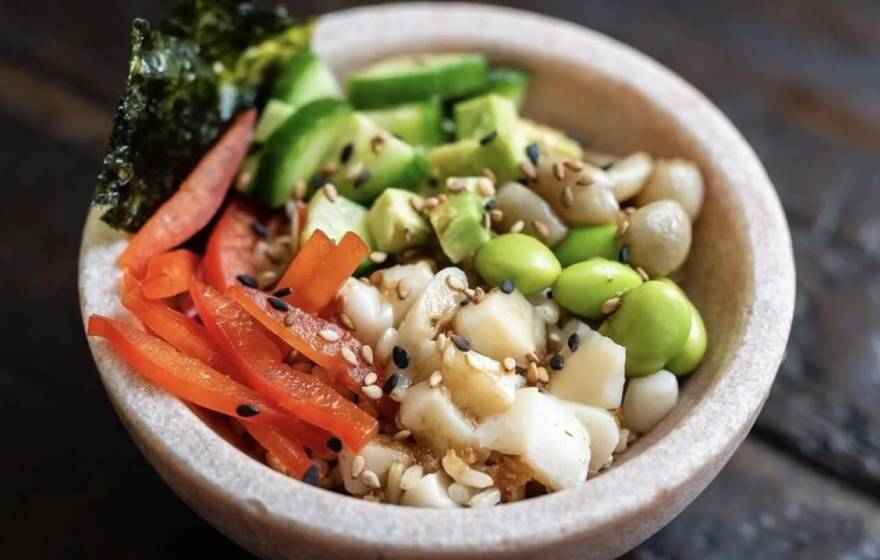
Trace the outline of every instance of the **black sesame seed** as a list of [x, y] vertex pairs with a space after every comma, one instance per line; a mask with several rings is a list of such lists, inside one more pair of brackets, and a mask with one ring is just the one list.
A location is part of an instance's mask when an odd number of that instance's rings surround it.
[[621, 247], [619, 251], [619, 261], [625, 264], [629, 262], [630, 250], [630, 246], [628, 243], [624, 243]]
[[496, 206], [496, 200], [494, 199], [490, 199], [485, 203], [484, 207], [486, 211], [490, 211], [494, 209]]
[[545, 297], [548, 299], [552, 299], [553, 297], [553, 292], [552, 287], [545, 292]]
[[438, 178], [434, 177], [430, 177], [427, 182], [429, 187], [433, 189], [435, 189], [439, 186], [439, 182]]
[[332, 437], [327, 440], [327, 447], [332, 451], [336, 453], [340, 452], [342, 449], [342, 443], [340, 439], [336, 437]]
[[268, 299], [269, 304], [277, 310], [285, 312], [289, 310], [289, 305], [284, 301], [271, 295]]
[[481, 146], [485, 146], [492, 142], [496, 138], [498, 134], [497, 130], [493, 130], [485, 135], [481, 138], [480, 138], [479, 142]]
[[465, 338], [456, 334], [451, 335], [451, 339], [455, 346], [460, 350], [465, 352], [471, 350], [471, 343]]
[[400, 377], [399, 375], [395, 373], [390, 376], [384, 383], [382, 387], [383, 393], [388, 394], [392, 392], [396, 387], [399, 381]]
[[259, 222], [253, 221], [250, 226], [253, 233], [262, 238], [264, 238], [269, 234], [267, 226]]
[[410, 357], [407, 351], [403, 347], [395, 345], [393, 348], [392, 354], [393, 362], [398, 368], [405, 369], [410, 365]]
[[506, 279], [502, 281], [500, 287], [501, 291], [507, 294], [509, 294], [513, 292], [515, 288], [515, 283], [510, 279]]
[[236, 276], [236, 280], [243, 285], [250, 288], [257, 288], [258, 284], [257, 280], [252, 276], [245, 274], [241, 274]]
[[615, 164], [613, 160], [602, 165], [601, 168], [602, 170], [607, 171], [611, 169]]
[[328, 178], [322, 174], [318, 174], [313, 177], [309, 183], [309, 187], [314, 190], [322, 187], [328, 182]]
[[466, 299], [460, 303], [461, 308], [467, 306], [470, 302], [470, 300]]
[[273, 296], [280, 298], [286, 297], [292, 293], [292, 288], [290, 287], [286, 287], [275, 291], [273, 294]]
[[259, 407], [253, 405], [245, 404], [241, 404], [236, 409], [236, 414], [241, 417], [245, 418], [252, 417], [257, 415], [261, 412]]
[[341, 163], [344, 164], [348, 162], [354, 154], [355, 148], [354, 144], [352, 142], [348, 142], [341, 150], [339, 158]]
[[319, 479], [319, 475], [317, 467], [313, 464], [306, 472], [303, 477], [303, 482], [310, 485], [317, 485]]
[[401, 135], [396, 133], [392, 133], [392, 134], [395, 138], [399, 140], [404, 141], [404, 139]]
[[538, 143], [531, 143], [526, 148], [526, 154], [529, 159], [534, 166], [537, 166], [539, 163], [540, 155], [540, 151]]
[[371, 172], [368, 170], [363, 170], [355, 179], [353, 183], [353, 188], [357, 189], [363, 186], [369, 181], [372, 176]]
[[567, 340], [567, 345], [570, 351], [574, 352], [578, 349], [580, 341], [580, 336], [576, 333], [572, 333]]
[[563, 357], [557, 354], [552, 357], [549, 362], [550, 367], [554, 370], [559, 370], [563, 369], [564, 365], [564, 361]]

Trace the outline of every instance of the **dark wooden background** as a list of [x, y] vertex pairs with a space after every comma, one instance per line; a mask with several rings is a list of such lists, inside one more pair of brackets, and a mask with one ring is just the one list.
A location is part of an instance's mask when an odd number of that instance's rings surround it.
[[[582, 23], [635, 46], [675, 70], [708, 95], [735, 122], [762, 158], [782, 197], [794, 235], [799, 289], [794, 329], [788, 354], [770, 399], [751, 436], [711, 487], [674, 522], [630, 554], [630, 558], [880, 559], [880, 93], [880, 3], [870, 0], [723, 0], [713, 1], [546, 0], [511, 3]], [[105, 398], [84, 343], [75, 290], [79, 233], [126, 66], [129, 22], [135, 16], [156, 17], [165, 2], [142, 0], [1, 0], [0, 5], [0, 258], [4, 298], [0, 315], [0, 556], [7, 558], [113, 557], [118, 558], [242, 558], [248, 556], [193, 514], [157, 477], [130, 441]], [[302, 14], [338, 9], [358, 2], [298, 2], [291, 7]]]

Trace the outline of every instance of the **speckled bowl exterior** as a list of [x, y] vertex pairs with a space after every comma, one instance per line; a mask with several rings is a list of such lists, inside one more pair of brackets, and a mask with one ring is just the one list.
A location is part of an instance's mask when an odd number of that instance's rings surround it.
[[[612, 558], [637, 545], [678, 514], [717, 474], [750, 429], [767, 396], [784, 351], [794, 308], [794, 268], [788, 229], [777, 196], [755, 154], [720, 111], [684, 81], [654, 61], [605, 36], [570, 23], [515, 10], [475, 5], [413, 3], [348, 10], [320, 18], [313, 47], [342, 75], [389, 54], [435, 51], [482, 51], [498, 62], [527, 67], [535, 76], [524, 113], [570, 131], [594, 147], [623, 152], [640, 147], [658, 155], [681, 155], [699, 162], [708, 186], [705, 208], [695, 226], [695, 245], [684, 273], [687, 290], [704, 315], [711, 341], [704, 365], [685, 383], [678, 406], [654, 431], [631, 447], [614, 467], [576, 489], [488, 509], [426, 510], [376, 504], [331, 493], [284, 477], [231, 447], [204, 425], [182, 403], [138, 377], [99, 339], [89, 340], [101, 378], [118, 413], [139, 447], [175, 492], [218, 529], [245, 548], [266, 558]], [[125, 317], [117, 296], [119, 274], [113, 265], [126, 239], [102, 225], [93, 211], [85, 225], [79, 277], [83, 317], [96, 313]]]

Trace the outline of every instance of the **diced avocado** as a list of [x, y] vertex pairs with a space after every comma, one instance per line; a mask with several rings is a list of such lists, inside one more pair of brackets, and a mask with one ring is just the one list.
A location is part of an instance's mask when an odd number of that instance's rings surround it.
[[538, 144], [541, 152], [545, 155], [557, 155], [580, 160], [583, 155], [583, 149], [577, 142], [558, 129], [536, 123], [528, 119], [523, 118], [518, 122], [517, 129], [527, 145], [534, 143]]
[[479, 89], [487, 81], [488, 65], [485, 57], [478, 54], [434, 54], [432, 55], [411, 55], [385, 59], [351, 76], [347, 85], [349, 99], [357, 108], [371, 108], [395, 105], [408, 102], [425, 100], [435, 96], [442, 98], [455, 98]]
[[515, 180], [521, 176], [520, 165], [526, 158], [524, 143], [517, 137], [505, 137], [498, 135], [485, 144], [477, 140], [467, 139], [429, 149], [427, 158], [436, 177], [442, 182], [453, 176], [478, 176], [484, 168], [490, 168], [494, 173], [499, 183]]
[[424, 159], [413, 147], [389, 134], [374, 123], [364, 114], [356, 112], [351, 114], [333, 149], [329, 154], [330, 160], [326, 163], [338, 166], [336, 171], [329, 179], [336, 186], [340, 194], [359, 203], [368, 204], [381, 194], [383, 190], [389, 187], [412, 189], [424, 182], [430, 174], [430, 170]]
[[379, 197], [370, 209], [367, 218], [367, 225], [377, 249], [387, 253], [398, 253], [408, 248], [422, 244], [431, 232], [429, 224], [413, 207], [413, 200], [422, 201], [422, 197], [409, 191], [393, 188], [387, 188]]
[[289, 105], [294, 112], [308, 103], [321, 98], [342, 98], [342, 91], [335, 77], [329, 67], [325, 64], [312, 51], [302, 51], [285, 63], [274, 83], [270, 99], [281, 101]]
[[492, 134], [503, 136], [513, 133], [519, 121], [518, 111], [513, 101], [498, 94], [491, 93], [456, 103], [454, 107], [454, 114], [457, 139], [483, 139]]
[[293, 107], [282, 101], [272, 99], [267, 103], [259, 119], [254, 135], [254, 141], [258, 143], [262, 143], [266, 141], [276, 129], [288, 119], [296, 111]]
[[525, 71], [520, 69], [508, 67], [498, 67], [490, 70], [487, 81], [481, 92], [482, 93], [496, 93], [512, 100], [518, 109], [522, 106], [528, 87], [530, 80], [530, 75]]
[[[331, 239], [338, 244], [346, 232], [351, 231], [355, 233], [371, 247], [375, 247], [367, 223], [367, 209], [360, 205], [339, 195], [332, 202], [326, 195], [322, 188], [316, 192], [309, 202], [307, 216], [300, 238], [300, 242], [302, 246], [316, 230], [320, 229]], [[366, 259], [357, 270], [362, 271], [370, 266], [370, 261]]]
[[295, 184], [299, 181], [307, 181], [317, 172], [329, 149], [335, 144], [351, 115], [351, 107], [343, 101], [331, 99], [322, 99], [308, 104], [296, 112], [271, 134], [263, 148], [252, 192], [255, 197], [270, 206], [275, 207], [281, 206], [289, 199]]
[[427, 147], [438, 145], [444, 142], [443, 119], [442, 106], [438, 99], [434, 100], [410, 103], [384, 109], [377, 109], [364, 112], [368, 117], [381, 128], [399, 137], [404, 141], [414, 146]]
[[453, 263], [461, 262], [490, 240], [491, 236], [490, 230], [484, 226], [483, 221], [484, 208], [479, 196], [469, 192], [464, 192], [457, 194], [449, 195], [446, 200], [429, 211], [429, 219], [444, 252]]

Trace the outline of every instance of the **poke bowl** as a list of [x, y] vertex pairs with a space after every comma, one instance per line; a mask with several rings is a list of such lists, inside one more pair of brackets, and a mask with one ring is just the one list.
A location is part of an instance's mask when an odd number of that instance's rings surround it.
[[[440, 449], [433, 460], [438, 466], [432, 485], [445, 478], [444, 491], [458, 483], [465, 495], [437, 498], [450, 507], [406, 507], [436, 505], [430, 491], [415, 492], [412, 485], [391, 491], [387, 464], [382, 473], [364, 468], [364, 457], [348, 448], [359, 447], [367, 436], [350, 428], [339, 436], [333, 430], [324, 453], [337, 458], [345, 492], [331, 492], [315, 483], [324, 475], [312, 466], [295, 476], [270, 442], [268, 460], [251, 448], [233, 444], [237, 434], [216, 415], [190, 405], [156, 385], [166, 378], [136, 373], [137, 364], [128, 353], [95, 336], [89, 342], [109, 398], [142, 452], [176, 493], [212, 525], [249, 551], [268, 558], [615, 558], [662, 528], [707, 486], [746, 436], [768, 394], [786, 345], [794, 304], [794, 270], [787, 224], [772, 186], [754, 152], [715, 106], [667, 68], [598, 32], [533, 13], [469, 4], [406, 3], [354, 9], [319, 17], [309, 47], [341, 84], [393, 56], [423, 57], [430, 68], [437, 53], [456, 61], [478, 54], [497, 67], [523, 68], [529, 75], [528, 92], [513, 103], [490, 93], [488, 104], [478, 105], [470, 145], [475, 150], [495, 142], [504, 132], [496, 125], [480, 129], [510, 106], [533, 123], [564, 130], [583, 144], [577, 157], [567, 156], [548, 164], [550, 154], [523, 160], [512, 178], [529, 187], [546, 173], [548, 182], [561, 185], [556, 213], [566, 216], [564, 177], [594, 171], [590, 181], [601, 181], [618, 164], [639, 167], [628, 157], [602, 161], [606, 154], [650, 154], [654, 178], [661, 162], [699, 170], [700, 196], [696, 211], [679, 202], [688, 225], [686, 260], [674, 258], [676, 265], [664, 266], [665, 246], [635, 254], [639, 211], [659, 203], [648, 199], [616, 219], [612, 234], [615, 255], [608, 255], [638, 272], [626, 290], [617, 290], [579, 308], [582, 300], [566, 301], [564, 275], [582, 259], [555, 253], [563, 263], [549, 281], [518, 273], [530, 250], [516, 244], [501, 261], [486, 247], [512, 235], [533, 239], [552, 236], [547, 223], [492, 222], [504, 189], [496, 167], [463, 183], [454, 173], [440, 177], [450, 201], [464, 195], [497, 199], [495, 204], [479, 198], [478, 223], [487, 233], [475, 255], [458, 258], [442, 234], [428, 193], [413, 206], [437, 233], [437, 248], [455, 263], [472, 261], [479, 276], [488, 283], [484, 291], [466, 274], [440, 278], [450, 289], [463, 294], [453, 301], [474, 318], [455, 322], [457, 331], [432, 333], [432, 342], [469, 362], [486, 330], [497, 338], [514, 321], [476, 312], [484, 300], [523, 293], [537, 309], [535, 297], [558, 300], [563, 309], [583, 319], [585, 332], [560, 326], [555, 342], [546, 330], [546, 344], [557, 346], [506, 365], [505, 352], [488, 360], [509, 373], [511, 404], [570, 397], [576, 389], [554, 391], [583, 343], [627, 346], [623, 318], [637, 299], [628, 297], [646, 286], [692, 303], [704, 325], [700, 355], [686, 365], [675, 364], [682, 341], [675, 352], [640, 368], [631, 358], [626, 362], [627, 391], [655, 377], [664, 381], [647, 391], [641, 400], [668, 401], [668, 390], [655, 388], [672, 381], [676, 397], [660, 413], [636, 422], [637, 412], [627, 422], [623, 395], [623, 361], [618, 369], [621, 393], [604, 408], [623, 409], [623, 419], [608, 414], [622, 428], [596, 465], [597, 448], [575, 457], [554, 454], [544, 443], [520, 453], [532, 476], [543, 486], [536, 492], [522, 484], [515, 492], [497, 483], [497, 470], [461, 467], [468, 471], [459, 478]], [[150, 277], [145, 258], [123, 272], [117, 263], [132, 255], [135, 237], [107, 226], [101, 219], [104, 208], [93, 208], [86, 222], [78, 271], [83, 316], [128, 317], [127, 309], [162, 338], [167, 338], [134, 309], [153, 309], [149, 298], [119, 296], [135, 282], [145, 294]], [[314, 304], [315, 292], [280, 286], [285, 267], [265, 281], [238, 273], [230, 294], [281, 342], [260, 331], [260, 339], [284, 346], [286, 328], [296, 329], [293, 310]], [[380, 417], [385, 402], [407, 400], [401, 389], [426, 384], [425, 392], [448, 384], [456, 403], [476, 417], [477, 432], [507, 409], [483, 394], [463, 404], [456, 395], [454, 371], [389, 383], [389, 377], [358, 380], [360, 408]], [[257, 167], [251, 168], [243, 155], [235, 175], [218, 181], [246, 186], [253, 180], [269, 201], [283, 206], [298, 188], [287, 177], [281, 199], [263, 167], [270, 153], [268, 140]], [[364, 196], [356, 182], [369, 183], [362, 171], [339, 177], [339, 189], [326, 178], [338, 172], [329, 168], [319, 184], [303, 186], [338, 204], [336, 198]], [[372, 344], [386, 362], [404, 370], [419, 357], [413, 345]], [[234, 416], [250, 427], [248, 422], [275, 414], [273, 398], [233, 405]], [[404, 421], [381, 437], [404, 442], [416, 437], [418, 445], [440, 446], [429, 433], [419, 434], [417, 420]], [[382, 268], [399, 243], [392, 232], [383, 251], [371, 246], [369, 262], [358, 252], [349, 265]], [[204, 315], [213, 302], [223, 302], [207, 287], [192, 305], [210, 334], [229, 335]], [[575, 416], [556, 417], [553, 404], [525, 425], [507, 424], [510, 433], [530, 432], [535, 424], [565, 423]], [[309, 271], [310, 285], [332, 287], [334, 302], [343, 308], [329, 268]], [[315, 331], [327, 344], [346, 338], [348, 316], [328, 332], [327, 327]], [[222, 372], [236, 348], [205, 354], [203, 361]], [[88, 332], [110, 339], [108, 332], [133, 334], [109, 320]], [[517, 198], [504, 212], [530, 216], [528, 198]], [[379, 151], [370, 136], [357, 150], [374, 149], [377, 155], [397, 141], [387, 136]], [[374, 236], [398, 216], [381, 215], [371, 223]], [[317, 255], [346, 246], [342, 236], [314, 250]], [[269, 105], [246, 126], [258, 137]], [[662, 314], [659, 330], [673, 331], [672, 309]], [[597, 316], [613, 324], [592, 330], [584, 317]], [[347, 362], [368, 361], [359, 345], [357, 355], [340, 349]], [[360, 105], [389, 90], [364, 88]], [[234, 123], [218, 142], [236, 144]], [[472, 463], [460, 447], [453, 458], [459, 466]], [[570, 429], [588, 441], [599, 436], [578, 426]], [[202, 259], [200, 280], [209, 284], [212, 272]], [[458, 134], [469, 120], [455, 108]], [[461, 221], [468, 210], [459, 206], [450, 214]], [[263, 445], [264, 425], [250, 434]], [[396, 462], [398, 486], [407, 467]], [[465, 81], [467, 70], [456, 69], [455, 81]], [[242, 364], [255, 355], [252, 347], [242, 354]], [[288, 122], [265, 135], [274, 139]], [[392, 83], [392, 95], [409, 86]], [[428, 467], [419, 470], [420, 481], [430, 476]], [[688, 336], [693, 321], [678, 329]], [[303, 219], [297, 211], [288, 212], [290, 220]], [[200, 405], [201, 393], [187, 393]], [[659, 280], [671, 272], [675, 283]], [[626, 431], [641, 433], [627, 442]], [[408, 244], [414, 229], [404, 228]]]

